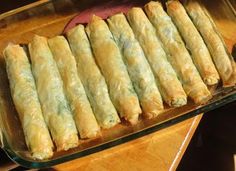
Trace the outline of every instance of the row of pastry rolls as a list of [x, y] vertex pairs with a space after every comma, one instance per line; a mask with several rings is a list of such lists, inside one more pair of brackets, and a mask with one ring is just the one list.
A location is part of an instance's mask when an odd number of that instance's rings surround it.
[[[78, 145], [78, 131], [81, 138], [91, 138], [99, 134], [101, 128], [111, 128], [120, 122], [119, 115], [132, 124], [137, 123], [141, 111], [146, 118], [153, 118], [163, 111], [163, 100], [171, 107], [179, 107], [187, 104], [187, 95], [197, 104], [204, 103], [212, 97], [206, 85], [213, 85], [218, 83], [220, 75], [225, 86], [235, 85], [235, 64], [229, 56], [218, 33], [210, 39], [206, 29], [198, 28], [203, 25], [197, 20], [202, 19], [209, 23], [208, 29], [214, 34], [215, 27], [209, 17], [199, 7], [189, 8], [189, 12], [193, 19], [193, 24], [183, 7], [178, 1], [168, 1], [167, 6], [167, 11], [170, 17], [166, 13], [159, 2], [151, 2], [144, 6], [145, 13], [141, 8], [132, 8], [127, 14], [127, 18], [122, 14], [117, 14], [107, 19], [107, 23], [97, 16], [93, 16], [87, 26], [79, 25], [66, 32], [67, 41], [64, 36], [57, 36], [48, 40], [41, 36], [35, 36], [29, 46], [29, 52], [32, 65], [33, 76], [26, 53], [19, 45], [10, 45], [5, 49], [4, 54], [6, 61], [12, 96], [21, 120], [27, 144], [35, 158], [42, 159], [51, 157], [53, 145], [49, 132], [58, 150], [66, 150]], [[37, 133], [33, 132], [32, 128], [37, 129]], [[194, 25], [200, 30], [201, 36]], [[211, 45], [218, 42], [218, 46]], [[21, 79], [16, 75], [22, 75]], [[24, 101], [27, 105], [21, 105]], [[32, 107], [28, 109], [28, 103]], [[189, 50], [185, 48], [185, 43]]]
[[[96, 102], [98, 103], [100, 109], [105, 109], [105, 115], [99, 111], [96, 119], [92, 110], [86, 94], [77, 72], [77, 66], [76, 61], [64, 36], [57, 36], [48, 40], [44, 37], [35, 35], [29, 46], [29, 52], [32, 65], [32, 71], [27, 55], [23, 48], [18, 45], [10, 45], [5, 49], [4, 54], [6, 62], [8, 76], [10, 83], [12, 97], [20, 118], [24, 132], [27, 145], [32, 153], [33, 158], [40, 159], [45, 159], [53, 156], [53, 143], [51, 139], [50, 134], [57, 147], [57, 151], [70, 149], [79, 145], [76, 126], [81, 138], [91, 138], [96, 136], [100, 130], [97, 119], [101, 126], [107, 128], [111, 127], [120, 122], [118, 115], [109, 98], [105, 82], [101, 75], [98, 81], [103, 83], [99, 85], [98, 89], [94, 89], [94, 94], [98, 94], [99, 98]], [[93, 78], [90, 78], [91, 84], [96, 83]], [[87, 72], [92, 74], [94, 72]]]
[[175, 70], [178, 76], [187, 95], [196, 103], [203, 103], [211, 98], [211, 94], [202, 80], [195, 66], [187, 49], [186, 48], [184, 43], [177, 29], [171, 20], [171, 19], [164, 10], [160, 2], [151, 2], [146, 4], [144, 8], [150, 20], [156, 29], [157, 35], [161, 40], [165, 49], [168, 54], [168, 59]]
[[37, 36], [37, 34], [29, 44], [29, 49], [30, 57], [32, 65], [32, 71], [34, 75], [35, 80], [38, 94], [42, 109], [45, 121], [48, 127], [58, 150], [66, 150], [70, 148], [74, 147], [78, 145], [78, 139], [76, 126], [72, 116], [71, 110], [68, 102], [64, 93], [64, 89], [62, 80], [56, 63], [53, 58], [51, 51], [49, 48], [47, 40], [45, 37]]
[[[205, 84], [210, 86], [218, 83], [221, 77], [224, 88], [225, 87], [234, 86], [236, 82], [236, 70], [235, 63], [232, 57], [228, 51], [223, 40], [212, 19], [206, 10], [197, 2], [187, 2], [184, 7], [179, 1], [175, 0], [171, 0], [166, 3], [167, 12], [170, 17], [168, 20], [168, 16], [163, 9], [159, 2], [152, 2], [148, 3], [145, 7], [145, 11], [151, 21], [156, 28], [159, 35], [161, 38], [161, 28], [165, 28], [159, 24], [167, 24], [169, 19], [169, 27], [165, 26], [166, 30], [171, 28], [170, 24], [172, 20], [179, 32], [182, 37], [185, 44], [187, 48], [191, 54], [192, 59], [202, 78]], [[175, 35], [173, 36], [176, 41], [180, 43], [180, 36], [177, 36], [177, 30], [174, 29]], [[173, 32], [173, 31], [169, 33], [169, 37]], [[173, 24], [172, 30], [174, 28]], [[161, 39], [165, 40], [164, 38]]]
[[236, 68], [235, 63], [232, 57], [227, 50], [223, 40], [212, 19], [205, 9], [198, 3], [196, 2], [192, 2], [190, 3], [189, 3], [185, 6], [188, 13], [194, 24], [199, 31], [203, 38], [212, 56], [212, 58], [218, 71], [223, 83], [223, 86], [227, 87], [230, 86], [234, 86], [236, 83]]
[[109, 93], [112, 101], [117, 110], [121, 117], [123, 117], [131, 123], [137, 123], [139, 115], [141, 111], [137, 95], [134, 89], [130, 79], [125, 65], [122, 59], [122, 56], [118, 47], [105, 21], [98, 17], [94, 15], [91, 20], [86, 27], [86, 31], [89, 38], [96, 61], [99, 66], [108, 86]]
[[70, 107], [64, 94], [64, 89], [62, 80], [50, 49], [49, 49], [47, 40], [45, 37], [35, 36], [29, 45], [29, 51], [31, 63], [33, 65], [30, 65], [27, 55], [23, 48], [18, 45], [14, 45], [10, 44], [4, 51], [4, 55], [6, 63], [7, 72], [10, 84], [10, 87], [13, 100], [20, 118], [25, 137], [26, 143], [32, 154], [33, 158], [39, 159], [43, 159], [51, 157], [53, 153], [53, 144], [51, 138], [51, 136], [57, 147], [57, 150], [65, 150], [78, 146], [78, 141], [77, 130], [73, 119]]
[[81, 138], [91, 138], [95, 137], [98, 133], [100, 129], [93, 113], [92, 109], [88, 100], [83, 86], [77, 73], [76, 61], [65, 38], [62, 36], [58, 36], [48, 40], [49, 46], [55, 60], [60, 73], [61, 77], [63, 81], [65, 93], [69, 102], [75, 122]]
[[172, 1], [168, 1], [166, 5], [167, 7], [167, 11], [169, 15], [177, 27], [185, 42], [191, 53], [193, 61], [197, 68], [204, 82], [208, 85], [212, 85], [217, 84], [220, 78], [218, 73], [215, 67], [209, 52], [201, 36], [189, 17], [181, 3], [178, 1], [174, 0]]
[[156, 79], [156, 82], [158, 86], [162, 96], [165, 102], [171, 106], [175, 107], [184, 106], [187, 102], [187, 97], [184, 91], [180, 82], [177, 77], [176, 73], [167, 59], [167, 56], [158, 38], [157, 38], [155, 29], [150, 22], [141, 8], [132, 8], [127, 15], [128, 20], [133, 30], [135, 35], [141, 46], [144, 52], [146, 57], [149, 62]]
[[123, 14], [116, 14], [108, 19], [108, 24], [110, 29], [119, 48], [122, 53], [124, 62], [127, 66], [127, 69], [136, 91], [139, 98], [143, 113], [147, 118], [151, 118], [156, 116], [163, 111], [163, 107], [162, 100], [160, 93], [156, 85], [154, 76], [142, 50], [142, 49], [135, 37], [131, 28], [128, 23], [128, 22]]
[[53, 154], [53, 143], [50, 136], [47, 126], [44, 120], [40, 104], [37, 93], [36, 88], [35, 82], [31, 71], [31, 67], [27, 56], [23, 48], [18, 45], [9, 44], [5, 49], [3, 53], [6, 63], [6, 68], [10, 84], [10, 89], [14, 104], [19, 116], [25, 137], [26, 143], [31, 152], [33, 157], [39, 159], [43, 159], [51, 157]]
[[81, 80], [83, 84], [91, 105], [93, 109], [94, 113], [99, 124], [102, 128], [109, 128], [115, 125], [120, 122], [120, 120], [115, 108], [112, 103], [109, 96], [108, 91], [107, 85], [104, 78], [97, 65], [92, 52], [91, 46], [88, 39], [84, 29], [84, 25], [80, 25], [70, 30], [66, 34], [70, 44], [70, 46], [76, 60], [78, 73]]

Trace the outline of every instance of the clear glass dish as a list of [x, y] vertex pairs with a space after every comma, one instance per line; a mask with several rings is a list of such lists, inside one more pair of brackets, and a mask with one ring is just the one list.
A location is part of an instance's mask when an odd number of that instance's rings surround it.
[[[55, 154], [51, 159], [40, 161], [32, 159], [29, 152], [26, 147], [21, 126], [11, 98], [5, 67], [4, 60], [1, 53], [0, 56], [0, 141], [1, 147], [13, 161], [23, 166], [33, 168], [39, 168], [48, 167], [77, 158], [91, 154], [143, 136], [181, 121], [201, 113], [206, 112], [236, 100], [236, 86], [231, 88], [211, 87], [214, 97], [205, 105], [198, 106], [189, 101], [188, 105], [180, 108], [168, 108], [157, 118], [149, 120], [141, 119], [137, 125], [133, 126], [123, 124], [119, 124], [114, 128], [102, 131], [102, 136], [98, 138], [90, 140], [83, 140], [80, 146], [65, 152], [55, 152]], [[74, 0], [63, 0], [51, 1], [45, 0], [40, 3], [35, 3], [19, 9], [14, 10], [4, 14], [0, 15], [0, 52], [4, 49], [9, 42], [24, 44], [29, 42], [34, 34], [50, 37], [63, 33], [64, 28], [70, 20], [81, 12], [96, 6], [99, 1], [99, 5], [108, 4], [113, 5], [126, 4], [130, 6], [146, 3], [148, 1], [133, 1], [129, 0], [115, 1], [110, 1], [82, 0], [78, 1]], [[236, 16], [228, 2], [223, 0], [213, 1], [206, 0], [202, 2], [212, 16], [222, 35], [230, 52], [233, 46], [236, 42]], [[103, 10], [110, 10], [108, 8]]]

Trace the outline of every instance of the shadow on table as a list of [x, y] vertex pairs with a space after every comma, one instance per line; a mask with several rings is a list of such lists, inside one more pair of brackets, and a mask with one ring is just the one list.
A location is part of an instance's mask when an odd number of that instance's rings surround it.
[[211, 171], [209, 170], [220, 171], [234, 171], [235, 167], [234, 159], [234, 155], [236, 155], [236, 101], [223, 107], [212, 111], [208, 113], [204, 114], [203, 118], [188, 147], [177, 169], [179, 171], [199, 171], [206, 170]]

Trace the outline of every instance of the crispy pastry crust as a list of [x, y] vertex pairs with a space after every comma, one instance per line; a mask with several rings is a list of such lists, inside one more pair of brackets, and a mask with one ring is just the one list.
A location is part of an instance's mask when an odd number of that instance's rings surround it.
[[49, 39], [48, 42], [50, 48], [53, 55], [53, 57], [57, 64], [62, 80], [63, 80], [64, 88], [66, 95], [71, 107], [75, 122], [81, 138], [92, 138], [97, 136], [100, 131], [99, 127], [88, 100], [83, 86], [78, 76], [75, 58], [74, 57], [66, 40], [63, 36], [56, 36], [56, 37]]
[[190, 51], [191, 52], [193, 61], [197, 68], [202, 78], [207, 85], [212, 85], [217, 84], [220, 78], [218, 73], [211, 58], [210, 54], [201, 36], [189, 17], [184, 8], [180, 2], [175, 0], [171, 0], [173, 1], [168, 1], [166, 4], [168, 13], [177, 27], [185, 42], [187, 47]]
[[134, 34], [125, 17], [123, 14], [116, 14], [108, 19], [108, 25], [119, 48], [122, 53], [124, 61], [126, 65], [131, 79], [138, 96], [144, 115], [148, 118], [152, 118], [157, 116], [164, 109], [162, 99], [159, 91], [156, 85], [154, 76], [149, 65], [141, 48], [138, 42], [135, 38]]
[[144, 51], [146, 57], [149, 62], [158, 84], [160, 92], [165, 102], [171, 106], [175, 107], [184, 106], [187, 102], [187, 98], [185, 93], [180, 82], [177, 77], [176, 73], [167, 59], [167, 56], [161, 44], [156, 35], [155, 29], [150, 22], [141, 8], [132, 8], [127, 15], [128, 20], [133, 30], [136, 37]]
[[203, 7], [201, 7], [199, 3], [195, 2], [190, 2], [185, 6], [187, 11], [193, 22], [197, 28], [200, 32], [211, 54], [216, 67], [222, 80], [223, 84], [224, 87], [233, 86], [235, 85], [236, 81], [236, 72], [235, 63], [232, 57], [229, 53], [220, 34], [217, 30], [215, 25], [209, 14], [205, 11]]
[[40, 104], [37, 93], [34, 79], [31, 71], [31, 67], [27, 56], [23, 48], [18, 45], [14, 45], [10, 44], [12, 45], [8, 45], [4, 51], [4, 55], [6, 63], [7, 72], [10, 84], [11, 93], [14, 103], [19, 116], [24, 133], [27, 146], [32, 153], [33, 158], [40, 159], [40, 160], [50, 158], [53, 154], [53, 143], [50, 136], [48, 129], [44, 120]]
[[32, 66], [33, 73], [36, 81], [36, 85], [44, 117], [45, 120], [48, 126], [58, 151], [63, 150], [67, 150], [74, 147], [78, 146], [78, 140], [77, 131], [69, 105], [64, 94], [63, 85], [57, 66], [54, 60], [51, 52], [48, 46], [47, 39], [44, 37], [35, 35], [32, 41], [29, 45], [29, 49]]
[[74, 55], [76, 60], [78, 72], [80, 78], [82, 82], [89, 100], [93, 110], [96, 118], [100, 126], [104, 128], [109, 128], [114, 126], [120, 122], [119, 117], [111, 101], [108, 93], [108, 89], [104, 78], [101, 73], [94, 59], [88, 38], [87, 37], [83, 25], [79, 25], [72, 29], [67, 32], [67, 37], [69, 41], [72, 52]]
[[130, 79], [119, 49], [116, 44], [110, 31], [104, 20], [97, 16], [93, 16], [91, 20], [86, 27], [86, 31], [90, 41], [94, 54], [96, 60], [103, 74], [108, 85], [109, 93], [112, 101], [117, 110], [121, 117], [123, 117], [132, 124], [137, 123], [139, 115], [141, 111], [139, 104], [138, 98], [135, 92]]
[[149, 19], [152, 23], [156, 29], [156, 31], [163, 44], [165, 49], [168, 54], [168, 59], [172, 65], [181, 81], [184, 89], [186, 93], [195, 103], [200, 104], [204, 103], [212, 97], [211, 94], [202, 80], [186, 48], [184, 43], [181, 38], [175, 26], [172, 22], [170, 18], [163, 9], [161, 3], [157, 2], [151, 1], [144, 7]]

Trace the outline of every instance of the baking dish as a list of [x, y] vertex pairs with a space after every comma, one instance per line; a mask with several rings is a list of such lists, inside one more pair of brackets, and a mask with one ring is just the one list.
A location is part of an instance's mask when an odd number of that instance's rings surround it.
[[[1, 147], [12, 160], [26, 167], [35, 168], [40, 168], [47, 167], [97, 152], [111, 147], [137, 138], [166, 127], [196, 115], [216, 108], [236, 100], [236, 87], [225, 88], [217, 87], [211, 87], [212, 92], [214, 92], [214, 97], [205, 105], [198, 106], [190, 102], [184, 107], [172, 109], [167, 109], [157, 118], [149, 120], [142, 119], [137, 125], [133, 126], [124, 124], [120, 124], [113, 128], [108, 130], [103, 130], [101, 137], [90, 140], [83, 140], [80, 146], [65, 152], [55, 152], [55, 155], [49, 160], [38, 161], [32, 159], [26, 147], [22, 130], [11, 97], [3, 58], [1, 53], [0, 58], [0, 130]], [[92, 0], [88, 1], [82, 0], [78, 1], [74, 0], [59, 0], [57, 1], [44, 1], [40, 3], [30, 5], [26, 8], [22, 8], [19, 10], [12, 11], [6, 14], [0, 15], [0, 52], [4, 49], [9, 42], [24, 44], [29, 42], [34, 34], [50, 37], [63, 33], [64, 27], [68, 28], [67, 23], [75, 16], [85, 11], [93, 9], [97, 9], [98, 1]], [[202, 1], [213, 18], [224, 38], [230, 52], [234, 43], [236, 43], [236, 17], [229, 3], [223, 0], [216, 1]], [[107, 1], [99, 1], [99, 6], [104, 7], [124, 5], [128, 7], [135, 6], [141, 6], [148, 1], [133, 1], [129, 0], [115, 1]], [[109, 10], [112, 8], [106, 8], [103, 10]]]

